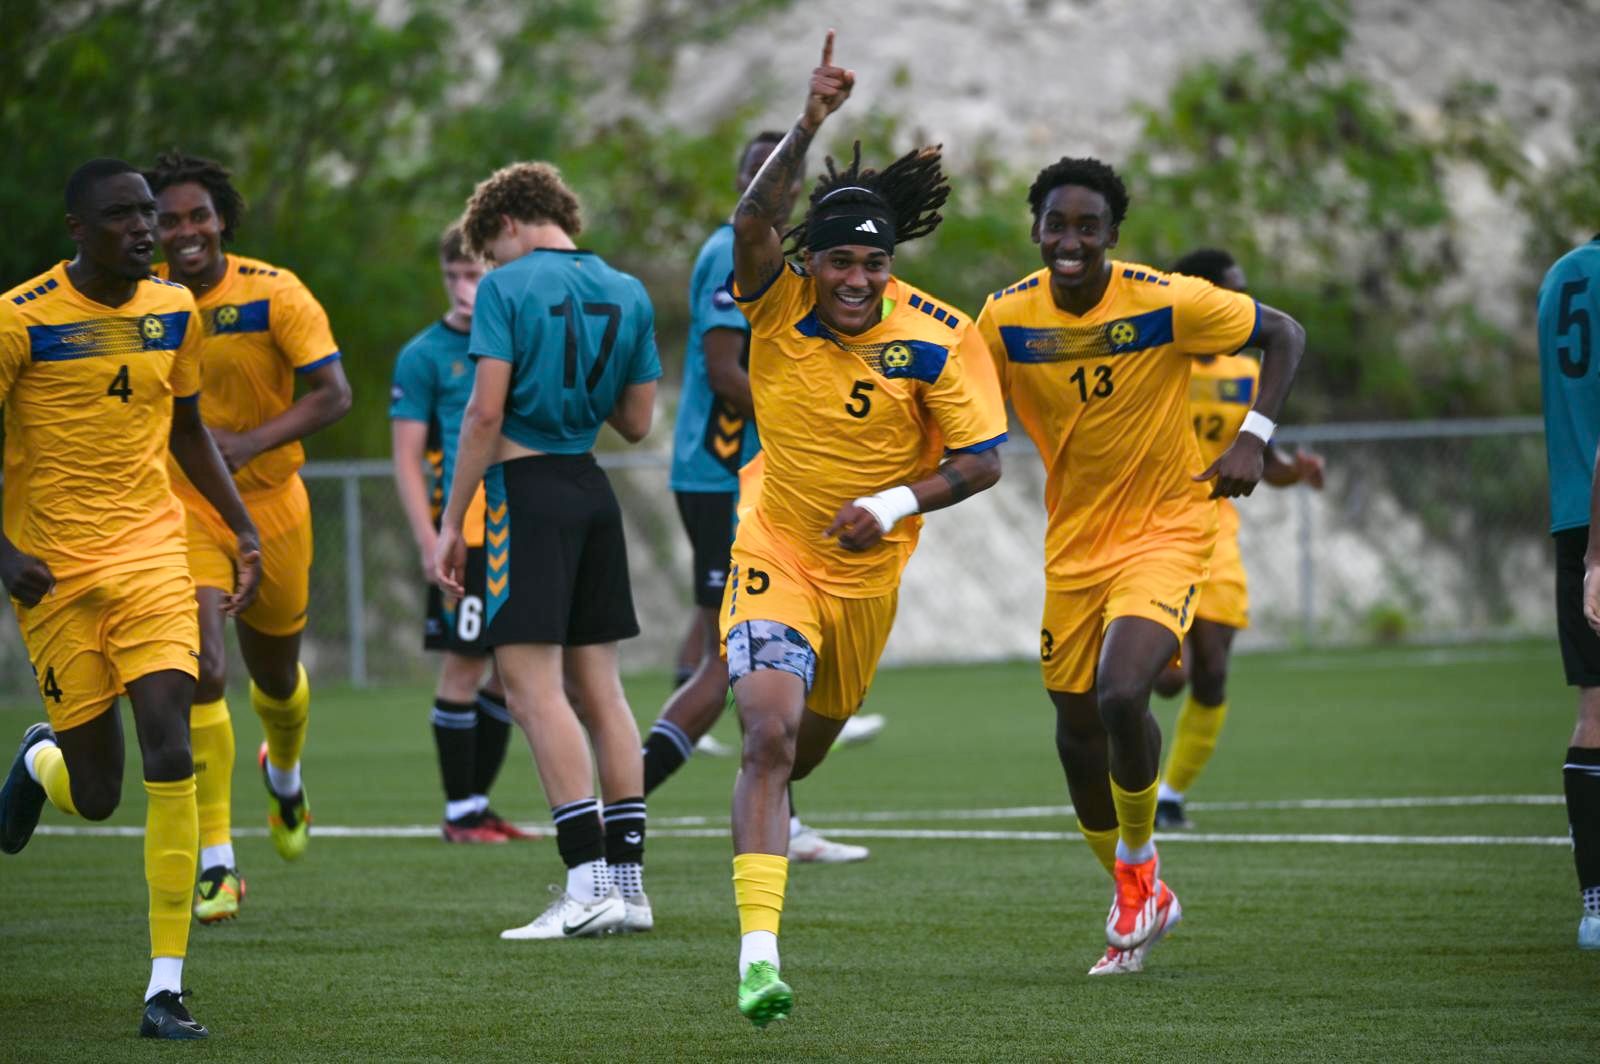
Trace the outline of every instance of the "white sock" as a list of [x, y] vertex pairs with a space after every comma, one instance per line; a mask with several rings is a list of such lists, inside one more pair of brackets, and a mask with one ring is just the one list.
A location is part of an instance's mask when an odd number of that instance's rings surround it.
[[789, 822], [789, 834], [791, 839], [805, 830], [805, 827], [798, 816], [791, 815]]
[[287, 770], [280, 769], [267, 760], [267, 773], [272, 789], [278, 797], [291, 798], [299, 794], [302, 788], [300, 762]]
[[200, 856], [200, 868], [204, 870], [219, 866], [231, 869], [235, 868], [235, 856], [231, 841], [230, 842], [214, 846], [209, 846], [202, 848]]
[[487, 795], [481, 794], [470, 795], [469, 800], [472, 804], [472, 813], [480, 813], [486, 811], [489, 806], [489, 800]]
[[146, 1002], [158, 993], [164, 990], [176, 993], [181, 993], [183, 957], [158, 956], [152, 959], [152, 971], [145, 997]]
[[602, 857], [568, 869], [566, 891], [572, 898], [584, 903], [592, 903], [604, 898], [611, 890], [612, 886], [610, 873], [606, 860]]
[[1119, 839], [1116, 851], [1117, 858], [1128, 864], [1143, 864], [1156, 856], [1156, 849], [1153, 839], [1136, 849], [1132, 849]]
[[1175, 791], [1169, 786], [1165, 780], [1159, 782], [1158, 793], [1158, 801], [1169, 801], [1182, 802], [1184, 798], [1183, 793]]
[[608, 868], [613, 882], [624, 897], [637, 898], [644, 894], [642, 883], [642, 862], [612, 863], [608, 862]]
[[445, 816], [447, 820], [454, 821], [481, 811], [473, 798], [445, 802]]
[[24, 756], [26, 770], [35, 783], [42, 783], [37, 772], [35, 761], [38, 754], [46, 748], [56, 748], [57, 744], [53, 741], [47, 739], [36, 743], [28, 749]]
[[779, 968], [778, 940], [776, 933], [765, 931], [752, 931], [742, 935], [739, 962], [739, 973], [742, 980], [751, 965], [758, 961], [766, 961]]

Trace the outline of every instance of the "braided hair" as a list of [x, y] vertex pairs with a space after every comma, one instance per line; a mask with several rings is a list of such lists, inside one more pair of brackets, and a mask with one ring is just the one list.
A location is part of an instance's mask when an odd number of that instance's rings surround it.
[[143, 173], [154, 194], [158, 195], [167, 188], [184, 183], [197, 183], [206, 190], [222, 223], [221, 237], [224, 242], [232, 241], [242, 220], [246, 205], [243, 197], [232, 184], [230, 171], [217, 162], [172, 150], [158, 156], [154, 167]]
[[784, 235], [790, 254], [811, 250], [809, 239], [816, 224], [838, 214], [852, 214], [866, 211], [884, 214], [893, 227], [894, 243], [898, 244], [931, 234], [943, 219], [938, 210], [946, 202], [951, 189], [941, 167], [942, 145], [918, 148], [900, 157], [881, 171], [861, 168], [861, 141], [854, 142], [851, 166], [840, 171], [831, 155], [825, 159], [826, 174], [818, 180], [810, 196], [806, 216]]

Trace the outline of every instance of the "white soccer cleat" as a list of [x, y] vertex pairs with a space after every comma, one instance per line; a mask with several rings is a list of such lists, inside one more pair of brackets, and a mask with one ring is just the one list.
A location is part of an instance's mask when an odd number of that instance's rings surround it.
[[1578, 931], [1578, 948], [1584, 950], [1600, 950], [1600, 916], [1585, 915], [1581, 920]]
[[801, 830], [790, 837], [788, 860], [799, 862], [832, 863], [846, 863], [866, 860], [871, 853], [867, 847], [836, 842], [825, 838], [814, 827], [802, 826]]
[[559, 887], [552, 885], [549, 890], [557, 897], [544, 912], [529, 924], [500, 932], [502, 940], [543, 940], [598, 936], [620, 928], [626, 918], [626, 907], [620, 894], [615, 890], [597, 901], [582, 902], [572, 897]]
[[1174, 927], [1182, 920], [1182, 909], [1176, 895], [1163, 882], [1158, 884], [1158, 895], [1157, 920], [1155, 929], [1143, 943], [1131, 949], [1108, 946], [1104, 955], [1087, 973], [1091, 976], [1133, 974], [1143, 971], [1145, 959], [1151, 949]]
[[736, 752], [733, 748], [719, 741], [708, 732], [695, 743], [695, 751], [700, 754], [713, 757], [730, 757]]
[[624, 919], [618, 930], [623, 933], [649, 932], [653, 927], [653, 915], [651, 905], [647, 895], [641, 893], [635, 896], [623, 896], [625, 911]]
[[883, 730], [887, 719], [881, 714], [857, 714], [847, 719], [836, 737], [835, 746], [853, 745], [863, 743], [877, 736]]

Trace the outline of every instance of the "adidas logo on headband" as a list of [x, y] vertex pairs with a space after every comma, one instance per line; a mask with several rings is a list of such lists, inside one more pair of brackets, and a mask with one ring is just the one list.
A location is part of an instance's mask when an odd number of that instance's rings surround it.
[[875, 234], [879, 233], [879, 230], [871, 219], [867, 219], [855, 227], [855, 231]]

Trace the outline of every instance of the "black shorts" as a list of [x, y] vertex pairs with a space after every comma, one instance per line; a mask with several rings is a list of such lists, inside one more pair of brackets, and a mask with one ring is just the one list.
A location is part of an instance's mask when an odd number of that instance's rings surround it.
[[678, 511], [691, 544], [693, 559], [693, 590], [695, 604], [700, 607], [715, 609], [720, 607], [729, 567], [734, 528], [735, 494], [730, 492], [680, 492], [675, 492]]
[[640, 634], [632, 600], [622, 514], [608, 480], [591, 454], [530, 456], [492, 466], [486, 477], [486, 643], [489, 647], [536, 643], [572, 646], [613, 642]]
[[1561, 531], [1554, 534], [1556, 549], [1556, 613], [1560, 646], [1567, 684], [1579, 687], [1600, 687], [1600, 638], [1586, 621], [1583, 611], [1584, 556], [1586, 552], [1589, 529], [1585, 526]]
[[484, 657], [490, 652], [483, 640], [485, 624], [484, 610], [485, 552], [483, 547], [468, 547], [464, 583], [467, 593], [450, 609], [446, 609], [444, 593], [435, 585], [429, 585], [423, 643], [425, 650], [449, 652], [474, 657]]

